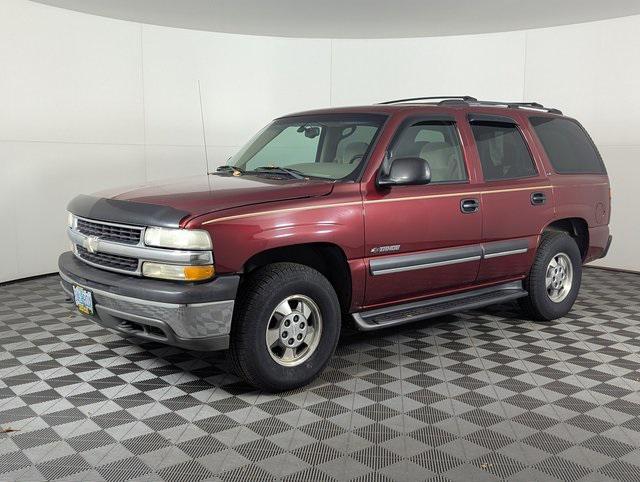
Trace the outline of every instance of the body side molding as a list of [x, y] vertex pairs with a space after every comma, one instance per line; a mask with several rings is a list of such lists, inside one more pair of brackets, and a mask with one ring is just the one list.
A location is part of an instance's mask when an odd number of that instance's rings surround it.
[[442, 249], [425, 252], [375, 258], [370, 261], [369, 266], [371, 274], [375, 276], [436, 267], [512, 255], [526, 253], [529, 249], [529, 241], [525, 237], [511, 240], [500, 241], [461, 247]]
[[529, 248], [529, 241], [525, 238], [519, 238], [510, 240], [484, 243], [482, 246], [483, 250], [483, 258], [487, 259], [492, 258], [525, 253]]

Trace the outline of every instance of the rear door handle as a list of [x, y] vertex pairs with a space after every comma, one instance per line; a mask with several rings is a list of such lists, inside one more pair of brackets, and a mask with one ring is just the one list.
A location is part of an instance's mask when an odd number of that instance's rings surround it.
[[460, 203], [460, 207], [462, 212], [467, 214], [476, 212], [479, 210], [480, 204], [478, 200], [476, 199], [463, 199]]
[[531, 204], [534, 205], [540, 205], [545, 204], [546, 200], [546, 195], [542, 192], [535, 192], [531, 194]]

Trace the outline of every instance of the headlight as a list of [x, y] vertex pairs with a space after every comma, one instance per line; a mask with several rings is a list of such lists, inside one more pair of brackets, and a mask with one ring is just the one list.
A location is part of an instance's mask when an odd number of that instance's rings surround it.
[[71, 212], [67, 212], [67, 227], [72, 228], [73, 228], [74, 224], [74, 216]]
[[144, 262], [142, 270], [143, 275], [147, 277], [171, 280], [188, 281], [199, 281], [209, 279], [215, 275], [215, 270], [212, 265], [190, 266], [170, 265], [151, 262]]
[[181, 249], [204, 250], [212, 250], [212, 243], [208, 232], [203, 230], [175, 229], [160, 228], [156, 227], [152, 227], [145, 230], [144, 242], [148, 246]]

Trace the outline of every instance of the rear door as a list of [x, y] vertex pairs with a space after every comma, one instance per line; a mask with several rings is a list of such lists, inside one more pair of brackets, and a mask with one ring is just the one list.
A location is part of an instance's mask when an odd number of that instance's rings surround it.
[[366, 287], [365, 305], [370, 306], [419, 298], [450, 289], [471, 285], [476, 280], [481, 254], [482, 212], [476, 207], [480, 201], [473, 170], [469, 168], [462, 145], [470, 141], [461, 137], [457, 121], [465, 122], [464, 117], [443, 116], [409, 117], [401, 124], [391, 142], [388, 157], [392, 159], [403, 157], [422, 157], [429, 162], [432, 173], [432, 183], [420, 186], [395, 186], [388, 188], [377, 188], [374, 183], [367, 186], [364, 193], [365, 243], [368, 268]]
[[484, 114], [470, 114], [468, 118], [476, 147], [475, 153], [478, 157], [482, 178], [481, 208], [483, 212], [482, 236], [483, 240], [483, 257], [478, 276], [478, 283], [497, 281], [526, 274], [532, 263], [540, 232], [554, 217], [553, 190], [537, 152], [529, 147], [533, 145], [531, 135], [525, 126], [519, 125], [515, 117]]

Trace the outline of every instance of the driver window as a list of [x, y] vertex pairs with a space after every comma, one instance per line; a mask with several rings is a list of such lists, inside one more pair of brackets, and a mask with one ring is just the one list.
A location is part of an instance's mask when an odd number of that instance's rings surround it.
[[275, 165], [282, 167], [303, 163], [315, 163], [319, 144], [321, 136], [321, 127], [316, 127], [308, 131], [307, 135], [298, 125], [292, 125], [285, 128], [247, 162], [245, 168], [249, 170], [264, 166], [270, 166]]
[[428, 161], [431, 171], [431, 183], [465, 182], [468, 178], [457, 129], [453, 122], [433, 121], [425, 121], [413, 124], [405, 128], [397, 139], [391, 152], [393, 159], [404, 157], [419, 157]]

